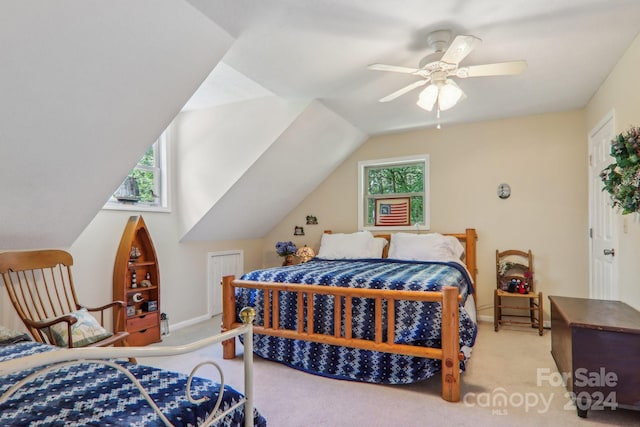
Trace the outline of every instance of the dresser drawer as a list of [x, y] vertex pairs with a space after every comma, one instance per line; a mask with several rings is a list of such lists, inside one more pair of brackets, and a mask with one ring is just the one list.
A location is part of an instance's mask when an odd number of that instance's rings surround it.
[[154, 327], [159, 327], [159, 321], [158, 312], [151, 312], [141, 316], [130, 318], [126, 320], [127, 326], [127, 331], [132, 332], [138, 331], [149, 328]]
[[130, 332], [130, 334], [127, 338], [127, 342], [128, 346], [144, 346], [153, 343], [160, 342], [160, 330], [159, 326], [156, 326], [134, 332]]

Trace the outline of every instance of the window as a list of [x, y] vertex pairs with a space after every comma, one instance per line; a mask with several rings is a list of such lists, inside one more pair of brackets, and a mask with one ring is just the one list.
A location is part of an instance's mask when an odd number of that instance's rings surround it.
[[386, 229], [400, 230], [425, 229], [429, 229], [429, 155], [424, 155], [369, 161], [362, 161], [358, 163], [359, 173], [358, 177], [359, 199], [358, 215], [359, 219], [359, 229], [365, 230]]
[[167, 144], [165, 132], [160, 137], [147, 151], [132, 170], [104, 207], [106, 209], [168, 211], [167, 170]]

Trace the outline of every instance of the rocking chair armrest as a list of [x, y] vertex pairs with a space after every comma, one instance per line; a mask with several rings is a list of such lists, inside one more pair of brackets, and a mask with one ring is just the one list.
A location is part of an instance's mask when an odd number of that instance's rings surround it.
[[103, 311], [112, 308], [126, 309], [126, 304], [122, 301], [114, 301], [112, 302], [107, 304], [99, 307], [94, 307], [92, 308], [81, 305], [77, 308], [85, 308], [87, 311], [92, 312]]
[[53, 325], [63, 322], [65, 322], [71, 325], [75, 324], [78, 320], [75, 316], [69, 315], [67, 314], [50, 320], [44, 321], [34, 321], [30, 319], [24, 319], [24, 322], [30, 327], [37, 329], [44, 329], [48, 328]]
[[99, 321], [102, 326], [104, 326], [104, 315], [106, 310], [111, 309], [114, 317], [116, 318], [116, 323], [114, 327], [114, 332], [120, 332], [125, 330], [125, 328], [122, 320], [123, 316], [120, 314], [125, 312], [126, 308], [125, 302], [118, 300], [99, 307], [91, 308], [84, 306], [80, 305], [79, 309], [80, 308], [85, 308], [89, 312], [99, 312], [100, 316]]

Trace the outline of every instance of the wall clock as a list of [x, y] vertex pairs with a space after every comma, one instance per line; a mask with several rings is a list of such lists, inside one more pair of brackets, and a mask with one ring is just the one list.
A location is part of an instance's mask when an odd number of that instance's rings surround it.
[[509, 185], [510, 184], [503, 183], [498, 185], [497, 192], [498, 197], [502, 199], [506, 199], [510, 197], [511, 193], [511, 189]]

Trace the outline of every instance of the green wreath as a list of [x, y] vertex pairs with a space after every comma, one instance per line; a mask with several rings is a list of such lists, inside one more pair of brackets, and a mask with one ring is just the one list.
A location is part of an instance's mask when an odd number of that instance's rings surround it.
[[603, 191], [607, 191], [610, 194], [613, 206], [621, 209], [623, 215], [640, 211], [640, 127], [632, 127], [623, 134], [619, 134], [615, 139], [611, 141], [611, 155], [615, 158], [615, 162], [606, 167], [600, 174], [600, 176], [604, 184]]

